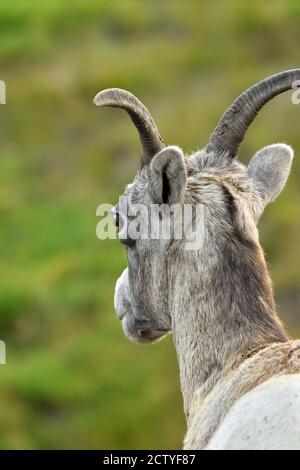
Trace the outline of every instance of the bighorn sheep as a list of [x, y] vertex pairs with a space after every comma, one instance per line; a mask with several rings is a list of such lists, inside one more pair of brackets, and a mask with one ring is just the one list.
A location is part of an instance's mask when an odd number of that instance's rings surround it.
[[[187, 424], [187, 432], [184, 444], [185, 449], [265, 449], [300, 448], [300, 341], [290, 341], [276, 313], [271, 284], [258, 236], [257, 223], [267, 204], [275, 199], [283, 189], [290, 171], [294, 151], [286, 144], [276, 144], [263, 148], [254, 155], [247, 167], [237, 161], [237, 153], [247, 129], [261, 108], [272, 98], [294, 87], [294, 82], [300, 79], [300, 68], [274, 75], [254, 85], [238, 97], [221, 118], [206, 147], [190, 156], [185, 156], [177, 146], [166, 147], [151, 116], [145, 106], [131, 93], [118, 89], [103, 90], [94, 99], [95, 106], [111, 106], [126, 109], [138, 131], [143, 150], [141, 166], [132, 184], [127, 187], [124, 194], [131, 204], [138, 202], [148, 207], [151, 203], [203, 205], [204, 242], [199, 250], [185, 250], [185, 240], [120, 239], [127, 249], [128, 266], [116, 283], [115, 308], [127, 336], [135, 342], [152, 342], [172, 331], [180, 369], [180, 378]], [[125, 216], [117, 205], [115, 216], [121, 234]]]

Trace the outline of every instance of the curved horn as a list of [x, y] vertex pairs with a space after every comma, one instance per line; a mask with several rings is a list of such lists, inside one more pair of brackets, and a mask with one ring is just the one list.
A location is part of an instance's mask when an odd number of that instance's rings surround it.
[[231, 157], [234, 158], [243, 139], [248, 128], [262, 107], [269, 101], [276, 96], [290, 89], [295, 88], [300, 85], [300, 82], [296, 83], [300, 78], [300, 69], [295, 69], [282, 72], [267, 78], [261, 81], [248, 89], [238, 97], [222, 116], [217, 126], [211, 136], [207, 147], [207, 151], [228, 152]]
[[165, 146], [154, 121], [148, 110], [141, 101], [128, 91], [116, 88], [103, 90], [94, 97], [94, 104], [97, 106], [108, 106], [121, 108], [127, 111], [139, 133], [143, 151], [142, 160], [142, 164], [148, 164], [154, 155], [160, 151]]

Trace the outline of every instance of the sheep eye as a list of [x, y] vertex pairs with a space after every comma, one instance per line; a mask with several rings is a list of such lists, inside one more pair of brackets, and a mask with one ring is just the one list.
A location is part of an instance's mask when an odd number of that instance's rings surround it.
[[115, 208], [113, 208], [112, 211], [114, 225], [115, 225], [118, 231], [122, 229], [122, 220], [120, 215], [117, 209]]
[[[125, 223], [125, 222], [122, 216], [119, 212], [119, 208], [118, 205], [114, 207], [113, 207], [111, 211], [113, 219], [114, 224], [120, 235], [120, 233], [124, 227]], [[122, 236], [119, 236], [119, 241], [124, 245], [127, 247], [131, 247], [135, 244], [135, 240], [128, 237], [128, 234], [124, 233], [123, 232]]]
[[114, 216], [114, 223], [117, 229], [121, 228], [120, 227], [120, 216], [118, 212], [116, 212]]

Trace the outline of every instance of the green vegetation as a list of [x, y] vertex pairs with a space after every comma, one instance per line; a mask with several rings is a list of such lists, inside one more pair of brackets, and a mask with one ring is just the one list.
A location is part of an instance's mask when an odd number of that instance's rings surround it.
[[[128, 88], [143, 99], [155, 117], [166, 142], [179, 144], [188, 151], [205, 144], [210, 131], [225, 108], [239, 92], [260, 78], [281, 70], [299, 66], [300, 9], [298, 0], [264, 2], [237, 0], [213, 2], [203, 1], [139, 1], [135, 0], [15, 1], [2, 0], [0, 6], [0, 78], [7, 82], [7, 106], [0, 106], [0, 215], [1, 219], [0, 242], [0, 338], [7, 342], [7, 366], [0, 366], [0, 448], [180, 448], [185, 426], [180, 395], [178, 373], [171, 337], [155, 346], [140, 347], [127, 342], [114, 315], [112, 301], [115, 280], [126, 265], [125, 254], [117, 241], [99, 241], [96, 237], [96, 206], [102, 202], [115, 202], [124, 185], [133, 177], [139, 158], [139, 148], [136, 134], [126, 115], [112, 110], [93, 109], [92, 100], [98, 90], [115, 86]], [[299, 301], [300, 255], [300, 159], [300, 107], [292, 105], [289, 95], [285, 94], [266, 107], [252, 127], [241, 149], [241, 157], [244, 162], [263, 145], [278, 141], [290, 142], [297, 151], [292, 175], [281, 199], [267, 210], [260, 227], [282, 313], [294, 335], [300, 332], [300, 318], [295, 317]]]

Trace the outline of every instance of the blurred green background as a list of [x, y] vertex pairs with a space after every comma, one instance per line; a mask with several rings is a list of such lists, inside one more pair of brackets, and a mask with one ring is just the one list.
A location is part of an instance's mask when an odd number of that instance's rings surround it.
[[[124, 336], [113, 312], [114, 282], [126, 265], [125, 253], [117, 241], [101, 241], [96, 238], [96, 207], [103, 202], [113, 203], [133, 176], [138, 165], [140, 149], [136, 132], [126, 114], [112, 109], [93, 109], [92, 100], [97, 91], [107, 87], [124, 87], [138, 95], [151, 110], [167, 143], [177, 144], [190, 151], [205, 145], [210, 132], [228, 104], [249, 85], [274, 72], [299, 66], [300, 4], [298, 0], [261, 2], [241, 0], [223, 1], [82, 1], [74, 0], [12, 1], [0, 0], [0, 79], [7, 83], [7, 104], [0, 107], [0, 221], [0, 338], [7, 342], [7, 365], [0, 367], [0, 449], [150, 448], [180, 448], [185, 428], [176, 360], [171, 338], [152, 346], [144, 347], [131, 344]], [[283, 141], [295, 146], [296, 156], [292, 173], [285, 191], [277, 202], [268, 208], [259, 227], [274, 283], [279, 310], [292, 336], [300, 334], [299, 295], [300, 261], [300, 107], [291, 104], [290, 94], [284, 94], [267, 106], [253, 125], [241, 149], [241, 159], [246, 162], [262, 145]]]

